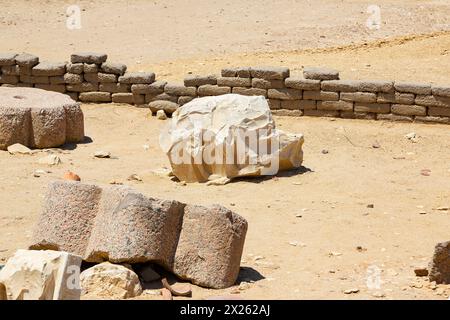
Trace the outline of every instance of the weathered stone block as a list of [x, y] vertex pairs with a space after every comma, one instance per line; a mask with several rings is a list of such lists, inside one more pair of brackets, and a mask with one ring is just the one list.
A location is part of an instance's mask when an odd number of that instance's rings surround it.
[[436, 96], [450, 97], [450, 87], [448, 86], [443, 86], [433, 85], [432, 88], [432, 94]]
[[85, 81], [90, 83], [97, 84], [99, 83], [98, 73], [84, 73], [84, 79]]
[[428, 115], [433, 116], [449, 116], [450, 118], [450, 108], [444, 107], [429, 107], [428, 110]]
[[434, 254], [431, 262], [429, 268], [429, 277], [430, 281], [434, 281], [438, 284], [450, 284], [450, 241], [446, 242], [438, 243], [435, 247]]
[[426, 107], [415, 105], [411, 105], [393, 104], [391, 108], [392, 112], [392, 113], [401, 115], [414, 116], [412, 115], [424, 116], [428, 113]]
[[63, 75], [59, 75], [61, 76], [53, 76], [49, 77], [50, 83], [50, 84], [55, 85], [59, 85], [64, 84], [66, 83]]
[[376, 103], [377, 101], [377, 96], [375, 93], [361, 92], [341, 92], [340, 95], [340, 99], [346, 101], [350, 101], [368, 103]]
[[103, 73], [98, 73], [97, 78], [98, 76], [98, 82], [103, 83], [117, 83], [117, 75], [113, 74]]
[[281, 100], [277, 99], [267, 99], [268, 105], [269, 103], [269, 108], [272, 110], [276, 110], [281, 108]]
[[251, 87], [251, 78], [233, 77], [218, 77], [217, 80], [217, 85], [219, 86], [238, 87]]
[[251, 85], [253, 88], [264, 89], [278, 89], [285, 88], [285, 86], [283, 80], [269, 80], [256, 78], [252, 78], [254, 79], [251, 79]]
[[394, 86], [396, 91], [407, 93], [411, 93], [421, 95], [430, 95], [431, 93], [431, 85], [429, 84], [418, 83], [400, 82], [395, 82]]
[[36, 56], [27, 53], [23, 53], [18, 55], [15, 57], [16, 64], [22, 67], [25, 67], [30, 69], [39, 63], [39, 58]]
[[103, 53], [83, 52], [79, 52], [71, 55], [71, 62], [74, 63], [78, 63], [97, 64], [101, 64], [107, 61], [107, 55]]
[[339, 72], [333, 69], [328, 68], [316, 67], [305, 67], [303, 71], [303, 74], [305, 79], [321, 80], [339, 80]]
[[198, 75], [189, 75], [185, 77], [184, 81], [184, 85], [187, 87], [196, 87], [209, 84], [210, 85], [216, 85], [217, 83], [217, 76], [215, 75], [200, 76]]
[[78, 74], [82, 74], [84, 71], [84, 64], [82, 63], [67, 63], [66, 65], [66, 69], [68, 73]]
[[[449, 124], [450, 124], [450, 117], [437, 116], [416, 116], [414, 120], [417, 122], [430, 123]], [[448, 115], [450, 116], [450, 114]]]
[[155, 80], [155, 74], [152, 72], [129, 72], [131, 73], [126, 73], [122, 76], [119, 77], [119, 83], [136, 84], [150, 84], [154, 82]]
[[119, 63], [116, 63], [106, 62], [101, 65], [101, 70], [103, 73], [114, 74], [120, 76], [124, 75], [127, 69], [127, 66], [123, 64]]
[[317, 109], [320, 110], [338, 110], [349, 111], [353, 111], [353, 102], [339, 101], [318, 101], [317, 104]]
[[255, 78], [259, 78], [269, 80], [284, 80], [284, 79], [289, 77], [290, 73], [290, 72], [289, 68], [281, 67], [253, 67], [251, 68], [250, 69], [251, 77]]
[[417, 95], [415, 99], [415, 104], [424, 106], [437, 107], [445, 107], [450, 108], [450, 97], [446, 97], [429, 95]]
[[226, 94], [231, 93], [231, 88], [229, 87], [220, 87], [216, 85], [203, 85], [198, 87], [198, 95], [201, 96], [213, 96]]
[[163, 101], [168, 101], [176, 103], [178, 100], [178, 96], [176, 96], [170, 95], [166, 93], [162, 93], [155, 96], [153, 95], [150, 96], [152, 97], [150, 102], [154, 101], [165, 100]]
[[408, 104], [414, 104], [415, 100], [415, 95], [413, 94], [396, 92], [394, 93], [383, 93], [381, 92], [377, 94], [377, 102], [380, 103], [387, 103]]
[[112, 102], [116, 103], [120, 103], [133, 104], [134, 102], [133, 93], [113, 93], [112, 96]]
[[194, 97], [197, 96], [197, 88], [195, 87], [185, 87], [183, 84], [167, 83], [164, 88], [164, 92], [171, 95], [182, 96], [190, 96]]
[[88, 92], [97, 91], [99, 87], [98, 84], [94, 83], [86, 82], [84, 82], [80, 84], [67, 84], [66, 87], [67, 91], [80, 92]]
[[13, 85], [18, 83], [19, 82], [19, 78], [18, 76], [6, 75], [0, 75], [0, 84], [11, 84]]
[[84, 80], [83, 75], [81, 74], [68, 73], [64, 74], [64, 80], [66, 84], [81, 84]]
[[360, 113], [386, 113], [386, 114], [391, 112], [391, 106], [390, 104], [372, 103], [355, 103], [354, 111]]
[[364, 80], [360, 82], [358, 91], [369, 92], [375, 92], [373, 93], [382, 92], [388, 93], [394, 91], [394, 82], [390, 81], [374, 80], [368, 81], [370, 80]]
[[41, 84], [37, 83], [39, 84], [35, 84], [35, 88], [42, 89], [48, 91], [52, 91], [61, 93], [65, 93], [66, 91], [66, 86], [63, 84]]
[[85, 63], [83, 65], [83, 72], [86, 73], [98, 73], [99, 71], [99, 66], [97, 64], [93, 64]]
[[323, 81], [321, 82], [321, 86], [322, 90], [326, 91], [341, 92], [356, 92], [359, 90], [361, 82], [356, 80], [326, 80], [328, 81]]
[[18, 55], [14, 53], [0, 53], [0, 66], [11, 66], [16, 64], [15, 57]]
[[7, 75], [18, 76], [19, 74], [20, 69], [18, 65], [12, 65], [8, 66], [2, 66], [1, 69], [0, 74], [5, 75]]
[[194, 98], [195, 97], [187, 96], [180, 96], [177, 101], [180, 106], [185, 104], [193, 100]]
[[262, 96], [267, 97], [267, 90], [263, 89], [255, 88], [237, 87], [235, 87], [232, 89], [232, 93], [244, 95], [249, 96], [261, 95]]
[[157, 100], [149, 103], [149, 107], [152, 112], [155, 113], [160, 110], [164, 110], [166, 114], [171, 114], [176, 111], [179, 107], [179, 106], [180, 105], [175, 102], [164, 100]]
[[251, 76], [251, 68], [249, 67], [237, 67], [233, 68], [226, 68], [222, 69], [221, 73], [222, 77], [235, 77], [250, 78]]
[[32, 75], [35, 76], [55, 76], [64, 75], [66, 71], [66, 65], [67, 64], [63, 63], [62, 63], [40, 62], [40, 63], [33, 67], [32, 70]]
[[111, 94], [108, 92], [81, 92], [79, 96], [79, 100], [83, 102], [90, 102], [94, 103], [99, 102], [111, 102]]
[[100, 83], [99, 86], [99, 91], [105, 92], [116, 93], [130, 93], [131, 91], [131, 86], [130, 84], [110, 83]]
[[339, 93], [335, 92], [321, 91], [303, 91], [303, 99], [308, 100], [320, 100], [335, 101], [339, 100]]
[[412, 116], [408, 116], [391, 114], [383, 114], [379, 113], [378, 115], [377, 113], [377, 120], [385, 120], [392, 121], [407, 122], [411, 122], [413, 121], [413, 117]]
[[321, 84], [320, 80], [315, 80], [299, 78], [290, 77], [285, 79], [285, 86], [289, 88], [304, 90], [320, 90], [321, 86]]
[[270, 99], [291, 100], [297, 100], [302, 99], [302, 91], [300, 90], [289, 88], [285, 88], [281, 89], [268, 89], [268, 96]]

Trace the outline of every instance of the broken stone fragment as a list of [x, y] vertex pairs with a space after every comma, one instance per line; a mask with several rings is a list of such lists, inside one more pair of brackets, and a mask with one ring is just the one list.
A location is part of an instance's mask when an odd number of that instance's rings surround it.
[[450, 241], [444, 242], [436, 244], [433, 257], [429, 267], [429, 277], [430, 281], [434, 281], [438, 284], [450, 284]]

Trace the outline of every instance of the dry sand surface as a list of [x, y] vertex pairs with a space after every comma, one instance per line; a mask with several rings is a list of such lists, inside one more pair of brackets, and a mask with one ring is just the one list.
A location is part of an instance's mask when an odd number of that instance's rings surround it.
[[[282, 299], [325, 298], [446, 299], [450, 294], [450, 286], [439, 286], [433, 290], [427, 281], [414, 275], [413, 266], [427, 264], [437, 242], [449, 240], [450, 212], [432, 210], [437, 207], [450, 205], [450, 127], [445, 125], [426, 125], [352, 120], [276, 117], [277, 125], [287, 131], [304, 133], [305, 170], [268, 179], [240, 180], [224, 186], [216, 187], [195, 184], [184, 186], [151, 172], [169, 164], [158, 145], [158, 134], [163, 122], [150, 117], [148, 110], [119, 105], [83, 105], [87, 134], [94, 142], [55, 151], [63, 161], [62, 165], [46, 168], [36, 162], [45, 152], [27, 156], [13, 156], [0, 151], [0, 262], [4, 262], [16, 249], [26, 247], [40, 211], [47, 181], [62, 177], [67, 170], [73, 170], [87, 183], [108, 183], [113, 180], [131, 185], [148, 195], [202, 204], [220, 203], [236, 211], [250, 222], [244, 251], [241, 278], [256, 280], [239, 296], [258, 299]], [[326, 65], [341, 70], [342, 78], [353, 79], [367, 78], [427, 81], [450, 84], [450, 4], [446, 1], [380, 1], [383, 24], [379, 31], [365, 29], [367, 1], [268, 1], [262, 6], [260, 1], [178, 1], [153, 1], [79, 1], [83, 9], [83, 30], [71, 31], [64, 28], [64, 11], [70, 1], [0, 1], [0, 51], [28, 51], [50, 60], [66, 60], [71, 52], [86, 49], [108, 52], [112, 60], [127, 63], [132, 70], [153, 70], [162, 79], [179, 80], [187, 73], [213, 73], [228, 65], [284, 65], [299, 73], [303, 65]], [[381, 289], [368, 289], [366, 282], [371, 270], [381, 270]], [[231, 290], [208, 290], [195, 287], [193, 297], [198, 298], [227, 293]], [[95, 159], [92, 154], [98, 150], [111, 151], [114, 159]], [[414, 131], [421, 137], [414, 144], [403, 136]], [[37, 168], [52, 171], [38, 178], [32, 176]], [[144, 181], [126, 181], [131, 174], [138, 174]], [[358, 293], [347, 295], [342, 291], [358, 288]], [[431, 176], [420, 175], [423, 169], [431, 170]], [[372, 148], [376, 142], [381, 148]]]

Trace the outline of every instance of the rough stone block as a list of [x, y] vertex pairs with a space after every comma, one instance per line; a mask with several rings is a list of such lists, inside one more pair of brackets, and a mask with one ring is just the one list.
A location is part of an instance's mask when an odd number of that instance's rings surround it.
[[325, 91], [340, 92], [356, 92], [359, 90], [361, 82], [356, 80], [329, 80], [325, 81], [321, 81], [321, 89]]
[[400, 82], [395, 82], [394, 85], [395, 89], [399, 92], [409, 93], [421, 95], [430, 95], [431, 93], [431, 85], [429, 84], [418, 83]]
[[234, 68], [224, 68], [221, 73], [222, 77], [235, 77], [250, 78], [251, 76], [251, 68], [249, 67], [236, 67]]
[[446, 116], [450, 117], [450, 108], [444, 107], [429, 107], [428, 110], [428, 115], [433, 116]]
[[268, 105], [269, 103], [269, 108], [272, 110], [277, 110], [281, 108], [281, 100], [277, 99], [267, 99]]
[[197, 96], [197, 89], [194, 85], [194, 87], [185, 87], [183, 84], [167, 83], [164, 88], [164, 92], [171, 95], [184, 96], [190, 96], [194, 97]]
[[198, 95], [201, 96], [213, 96], [226, 94], [231, 93], [231, 88], [229, 87], [220, 87], [216, 85], [203, 85], [198, 87]]
[[333, 69], [328, 68], [316, 67], [305, 67], [303, 71], [303, 74], [305, 79], [321, 80], [339, 80], [339, 72]]
[[79, 276], [81, 263], [81, 257], [64, 252], [50, 251], [42, 251], [18, 250], [8, 261], [4, 268], [0, 272], [0, 280], [5, 286], [7, 294], [8, 300], [80, 300]]
[[215, 75], [200, 76], [198, 75], [189, 75], [185, 77], [184, 81], [184, 85], [187, 87], [196, 87], [209, 84], [210, 85], [216, 85], [217, 83], [217, 76]]
[[393, 104], [391, 108], [392, 112], [392, 113], [401, 115], [414, 116], [412, 115], [424, 116], [428, 113], [426, 107], [415, 105], [411, 105]]
[[122, 76], [119, 77], [119, 83], [136, 84], [150, 84], [154, 82], [155, 82], [155, 74], [152, 72], [129, 72], [131, 73], [126, 73]]
[[90, 83], [97, 84], [99, 83], [98, 73], [84, 73], [84, 77], [83, 75], [85, 81]]
[[253, 68], [254, 67], [250, 68], [251, 77], [269, 80], [284, 80], [284, 79], [289, 77], [290, 73], [290, 72], [289, 68], [281, 67], [257, 67]]
[[156, 95], [164, 93], [164, 88], [167, 83], [168, 82], [162, 81], [157, 81], [151, 84], [133, 84], [131, 87], [131, 91], [136, 94]]
[[155, 101], [163, 100], [166, 101], [170, 101], [176, 103], [178, 100], [178, 96], [176, 96], [170, 95], [166, 93], [162, 93], [155, 96], [153, 95], [151, 95], [152, 97], [150, 101], [150, 102]]
[[429, 280], [434, 281], [438, 284], [450, 284], [450, 241], [446, 242], [438, 243], [435, 247], [434, 254], [431, 262], [429, 268]]
[[85, 63], [83, 65], [83, 72], [86, 73], [98, 73], [99, 71], [99, 66], [95, 64], [91, 64]]
[[100, 68], [103, 73], [114, 74], [120, 76], [124, 75], [127, 69], [127, 66], [123, 64], [119, 63], [116, 63], [106, 62], [101, 65], [101, 68]]
[[113, 74], [103, 73], [98, 73], [98, 82], [103, 83], [117, 83], [117, 75]]
[[268, 89], [268, 96], [270, 99], [291, 100], [297, 100], [302, 99], [302, 91], [300, 90], [289, 88], [285, 88], [281, 89]]
[[16, 64], [15, 57], [18, 55], [15, 53], [0, 53], [0, 66], [11, 66]]
[[108, 92], [81, 92], [79, 96], [79, 100], [83, 102], [93, 103], [100, 102], [111, 102], [111, 94]]
[[448, 86], [443, 86], [433, 85], [432, 88], [432, 94], [436, 96], [449, 97], [450, 97], [450, 87]]
[[299, 104], [300, 109], [305, 110], [310, 110], [317, 109], [317, 102], [314, 100], [301, 100], [300, 99]]
[[187, 96], [180, 96], [177, 101], [180, 106], [185, 104], [193, 100], [194, 98], [195, 97]]
[[377, 96], [375, 93], [361, 92], [341, 92], [340, 95], [340, 99], [346, 101], [350, 101], [368, 103], [376, 103], [377, 101]]
[[302, 90], [320, 90], [321, 86], [321, 84], [320, 80], [315, 80], [299, 78], [290, 77], [285, 79], [285, 86], [289, 88], [297, 89]]
[[18, 65], [13, 65], [9, 66], [2, 66], [1, 69], [0, 74], [5, 75], [9, 75], [18, 76], [19, 74], [20, 69]]
[[233, 77], [218, 77], [217, 80], [217, 85], [219, 86], [238, 87], [251, 87], [251, 78]]
[[112, 96], [112, 102], [114, 103], [118, 103], [133, 104], [134, 102], [133, 93], [113, 93]]
[[64, 80], [66, 84], [81, 84], [84, 80], [83, 76], [82, 74], [66, 73], [64, 76]]
[[67, 64], [63, 63], [62, 63], [40, 62], [40, 63], [33, 67], [32, 70], [32, 75], [35, 76], [57, 76], [64, 75], [66, 71], [66, 65]]
[[136, 105], [144, 105], [146, 103], [145, 100], [145, 95], [141, 94], [133, 94], [133, 103]]
[[290, 110], [300, 110], [300, 102], [304, 100], [281, 100], [281, 104], [280, 107], [281, 109]]
[[76, 84], [67, 84], [66, 87], [67, 91], [80, 92], [87, 92], [98, 91], [99, 87], [98, 84], [87, 82], [82, 82], [84, 83]]
[[0, 75], [0, 84], [9, 84], [14, 85], [18, 83], [19, 82], [19, 78], [18, 76], [6, 75]]
[[[450, 124], [450, 117], [435, 116], [416, 116], [415, 119], [416, 122], [430, 123], [449, 124]], [[449, 115], [450, 116], [450, 112]]]
[[84, 71], [84, 64], [82, 63], [67, 63], [66, 65], [66, 69], [68, 73], [78, 74], [82, 74]]
[[353, 102], [339, 101], [318, 101], [317, 104], [317, 109], [320, 110], [338, 110], [349, 111], [353, 111]]
[[285, 86], [283, 80], [269, 80], [256, 78], [252, 78], [254, 79], [251, 79], [251, 85], [253, 88], [264, 89], [278, 89], [285, 88]]
[[407, 104], [414, 104], [415, 100], [415, 95], [413, 94], [396, 92], [394, 93], [378, 93], [377, 98], [377, 102], [380, 103], [388, 103]]
[[379, 113], [381, 114], [377, 114], [377, 120], [385, 120], [392, 121], [407, 122], [411, 122], [413, 121], [413, 117], [412, 116], [408, 116], [391, 114], [383, 114]]
[[36, 56], [27, 53], [23, 53], [18, 55], [15, 57], [16, 64], [22, 67], [26, 67], [31, 69], [33, 67], [39, 63], [39, 58]]
[[232, 89], [232, 93], [244, 95], [249, 96], [261, 95], [262, 96], [267, 97], [267, 90], [263, 89], [255, 88], [237, 87], [235, 87]]
[[355, 103], [354, 111], [360, 113], [385, 113], [387, 114], [391, 112], [391, 106], [390, 104], [372, 103]]
[[335, 92], [321, 91], [303, 91], [303, 99], [308, 100], [320, 100], [335, 101], [339, 100], [339, 93]]
[[415, 99], [415, 104], [424, 106], [435, 107], [443, 107], [450, 108], [450, 97], [445, 97], [429, 95], [417, 95]]
[[74, 63], [78, 63], [97, 64], [101, 64], [107, 61], [107, 55], [102, 53], [84, 52], [79, 52], [71, 55], [71, 62]]
[[61, 76], [53, 76], [49, 77], [50, 83], [50, 84], [55, 85], [59, 85], [64, 84], [66, 83], [63, 75], [59, 75]]
[[66, 91], [66, 86], [63, 84], [35, 84], [35, 88], [36, 88], [48, 91], [52, 91], [61, 93], [65, 93]]
[[130, 84], [110, 83], [100, 83], [99, 86], [99, 91], [103, 92], [118, 93], [130, 93], [131, 91], [131, 86]]
[[360, 82], [358, 91], [369, 92], [375, 92], [373, 93], [382, 92], [388, 93], [394, 91], [394, 82], [390, 81], [374, 80], [368, 81], [370, 80], [364, 80]]
[[176, 111], [179, 107], [179, 106], [180, 105], [175, 102], [164, 100], [157, 100], [149, 103], [149, 107], [152, 112], [155, 113], [160, 110], [164, 110], [166, 114], [171, 114]]

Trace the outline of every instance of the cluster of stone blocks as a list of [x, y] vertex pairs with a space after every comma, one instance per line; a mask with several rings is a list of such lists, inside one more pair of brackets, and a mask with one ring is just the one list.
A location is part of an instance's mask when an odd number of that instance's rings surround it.
[[282, 67], [244, 67], [223, 69], [220, 75], [208, 75], [204, 76], [190, 75], [184, 79], [184, 83], [168, 83], [164, 81], [156, 81], [154, 72], [126, 73], [126, 65], [107, 62], [107, 55], [95, 53], [80, 53], [71, 55], [71, 63], [54, 63], [40, 62], [38, 57], [28, 54], [0, 54], [0, 85], [29, 86], [66, 93], [76, 100], [99, 103], [104, 102], [126, 103], [148, 107], [154, 112], [162, 110], [171, 115], [178, 107], [197, 97], [221, 95], [231, 93], [246, 95], [262, 95], [268, 99], [270, 107], [279, 114], [349, 118], [450, 123], [450, 87], [438, 86], [428, 84], [387, 81], [355, 80], [340, 80], [339, 72], [331, 69], [310, 67], [304, 68], [303, 77], [290, 77], [290, 69]]
[[247, 221], [235, 213], [219, 205], [208, 207], [185, 204], [177, 201], [149, 198], [125, 186], [99, 186], [66, 181], [57, 181], [50, 184], [46, 197], [44, 208], [36, 228], [30, 249], [64, 251], [80, 256], [87, 262], [141, 263], [148, 262], [156, 263], [172, 272], [182, 279], [189, 280], [198, 285], [214, 288], [225, 288], [234, 284], [239, 274], [240, 264], [247, 228]]

